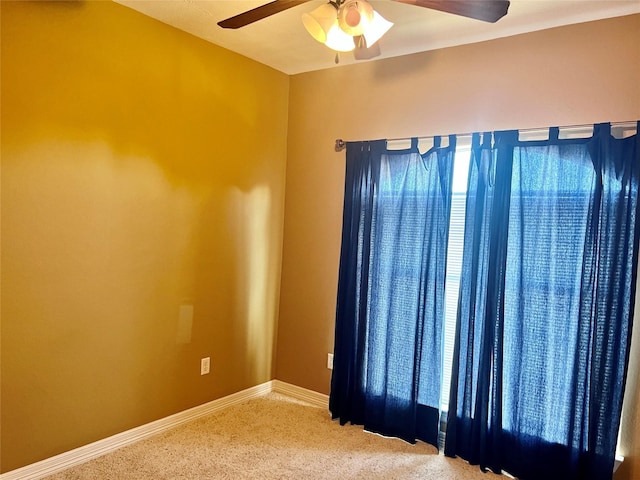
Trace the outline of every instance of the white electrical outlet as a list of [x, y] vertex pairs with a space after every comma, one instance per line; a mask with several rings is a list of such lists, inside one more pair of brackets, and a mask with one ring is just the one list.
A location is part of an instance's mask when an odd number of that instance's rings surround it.
[[201, 359], [201, 375], [209, 374], [210, 372], [210, 357], [206, 357]]
[[333, 369], [333, 359], [334, 355], [332, 353], [328, 353], [327, 360], [327, 368], [331, 370]]

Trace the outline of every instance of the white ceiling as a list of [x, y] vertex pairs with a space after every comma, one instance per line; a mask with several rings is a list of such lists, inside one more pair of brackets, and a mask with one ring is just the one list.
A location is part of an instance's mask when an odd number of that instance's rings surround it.
[[[313, 39], [305, 30], [301, 21], [301, 15], [314, 9], [327, 0], [313, 0], [236, 30], [220, 28], [216, 22], [269, 2], [266, 0], [113, 0], [121, 4], [215, 44], [243, 55], [287, 74], [293, 74], [334, 67], [335, 53]], [[488, 23], [389, 0], [371, 0], [374, 9], [396, 25], [380, 40], [382, 54], [374, 60], [519, 34], [559, 26], [631, 14], [640, 12], [640, 0], [512, 0], [508, 14], [494, 24]], [[340, 65], [357, 62], [350, 53], [340, 55]]]

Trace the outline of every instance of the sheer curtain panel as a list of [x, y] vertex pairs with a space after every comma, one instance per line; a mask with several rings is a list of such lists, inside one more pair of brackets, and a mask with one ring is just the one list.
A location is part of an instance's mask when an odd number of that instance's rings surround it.
[[387, 151], [385, 141], [347, 143], [345, 196], [337, 305], [334, 358], [330, 406], [333, 418], [338, 418], [341, 424], [349, 422], [363, 425], [368, 430], [414, 442], [419, 439], [437, 446], [442, 367], [442, 325], [444, 314], [444, 291], [455, 137], [451, 136], [447, 147], [441, 147], [438, 137], [433, 148], [421, 156], [415, 138], [409, 150]]
[[521, 479], [608, 479], [612, 474], [630, 344], [638, 261], [638, 186], [640, 178], [640, 137], [612, 138], [610, 124], [598, 124], [589, 140], [558, 140], [558, 129], [551, 129], [548, 141], [521, 142], [516, 131], [497, 133], [474, 136], [467, 197], [465, 241], [446, 438], [445, 455], [460, 457], [496, 472], [504, 470]]

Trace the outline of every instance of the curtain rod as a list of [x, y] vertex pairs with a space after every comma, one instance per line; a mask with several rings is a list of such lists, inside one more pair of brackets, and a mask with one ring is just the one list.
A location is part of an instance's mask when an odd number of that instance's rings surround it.
[[[638, 121], [626, 121], [624, 122], [611, 122], [611, 128], [636, 128]], [[527, 134], [537, 134], [535, 133], [543, 134], [548, 132], [550, 127], [544, 128], [533, 128], [518, 130], [519, 132]], [[570, 125], [557, 127], [561, 130], [571, 130], [592, 128], [594, 124], [582, 124], [580, 125]], [[336, 139], [335, 144], [335, 151], [339, 152], [345, 149], [348, 141], [341, 139]], [[389, 142], [400, 141], [408, 141], [415, 137], [402, 137], [398, 138], [385, 139]], [[433, 135], [429, 136], [424, 136], [416, 137], [420, 140], [425, 140], [432, 139], [438, 136], [442, 137], [446, 137], [449, 135]], [[474, 132], [469, 133], [461, 133], [455, 135], [459, 136], [471, 136]]]

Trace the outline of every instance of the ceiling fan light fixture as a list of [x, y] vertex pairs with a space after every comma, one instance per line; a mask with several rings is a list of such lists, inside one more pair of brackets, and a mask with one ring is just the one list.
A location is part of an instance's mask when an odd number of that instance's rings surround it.
[[356, 49], [356, 38], [363, 47], [368, 48], [375, 44], [393, 25], [373, 9], [371, 5], [365, 0], [331, 0], [312, 11], [302, 15], [302, 21], [309, 34], [316, 40], [331, 49], [338, 52], [348, 52]]
[[354, 38], [343, 31], [340, 27], [337, 19], [335, 19], [333, 25], [327, 34], [325, 45], [335, 51], [340, 52], [348, 52], [354, 50], [355, 48]]
[[311, 12], [303, 14], [302, 17], [303, 24], [310, 35], [319, 42], [325, 44], [327, 41], [330, 30], [337, 22], [337, 11], [334, 5], [330, 3], [325, 3]]
[[363, 0], [346, 0], [340, 7], [338, 11], [338, 22], [341, 29], [346, 33], [352, 36], [357, 36], [362, 35], [369, 27], [374, 17], [374, 11], [372, 6], [367, 2]]
[[383, 17], [378, 12], [374, 11], [373, 14], [373, 18], [367, 29], [362, 34], [365, 38], [367, 47], [370, 47], [376, 43], [394, 24]]

